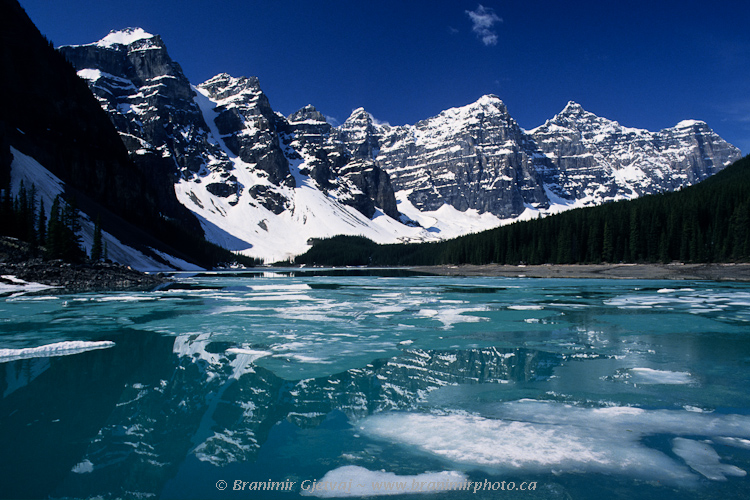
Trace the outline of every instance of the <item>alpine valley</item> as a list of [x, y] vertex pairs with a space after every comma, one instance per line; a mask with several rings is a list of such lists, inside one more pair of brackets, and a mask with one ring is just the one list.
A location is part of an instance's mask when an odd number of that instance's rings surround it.
[[498, 96], [486, 95], [467, 106], [449, 109], [413, 125], [392, 126], [378, 122], [362, 107], [336, 128], [311, 104], [286, 117], [274, 111], [257, 78], [221, 74], [193, 86], [170, 56], [162, 39], [137, 27], [112, 32], [96, 43], [58, 48], [86, 82], [115, 127], [139, 171], [160, 177], [156, 185], [173, 185], [177, 200], [194, 215], [208, 240], [227, 249], [270, 262], [288, 260], [306, 251], [315, 239], [342, 234], [364, 236], [378, 243], [436, 241], [572, 208], [678, 189], [705, 179], [741, 157], [740, 150], [721, 139], [705, 122], [688, 120], [658, 132], [629, 128], [584, 110], [580, 105], [570, 101], [559, 114], [533, 130], [521, 129]]

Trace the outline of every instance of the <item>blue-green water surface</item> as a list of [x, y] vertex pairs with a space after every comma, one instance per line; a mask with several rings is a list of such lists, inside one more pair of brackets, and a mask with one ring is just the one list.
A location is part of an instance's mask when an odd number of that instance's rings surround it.
[[349, 496], [428, 498], [619, 499], [748, 498], [750, 490], [750, 285], [692, 281], [592, 280], [433, 277], [384, 272], [273, 272], [185, 274], [173, 285], [153, 292], [5, 294], [0, 300], [0, 498], [192, 498], [211, 499]]

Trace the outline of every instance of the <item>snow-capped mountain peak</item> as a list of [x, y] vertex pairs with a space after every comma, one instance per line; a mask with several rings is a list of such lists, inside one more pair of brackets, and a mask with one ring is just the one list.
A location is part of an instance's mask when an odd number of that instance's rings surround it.
[[674, 128], [679, 129], [690, 129], [694, 128], [703, 129], [708, 129], [708, 126], [706, 122], [699, 120], [695, 120], [689, 119], [691, 120], [683, 120], [678, 123]]
[[373, 117], [373, 116], [362, 107], [356, 108], [339, 128], [339, 130], [344, 131], [363, 130], [374, 127], [376, 122]]
[[500, 97], [494, 94], [485, 94], [477, 100], [474, 104], [485, 106], [491, 106], [497, 109], [501, 109], [507, 111], [504, 103]]
[[292, 124], [299, 124], [303, 123], [314, 124], [326, 124], [328, 123], [324, 115], [317, 110], [313, 105], [309, 104], [291, 115], [286, 119]]
[[576, 102], [571, 100], [566, 105], [560, 113], [560, 115], [567, 116], [577, 116], [586, 113], [584, 109], [580, 104]]
[[346, 121], [357, 121], [365, 119], [370, 120], [372, 119], [371, 115], [366, 111], [364, 107], [360, 107], [353, 110], [349, 117]]
[[464, 106], [451, 108], [441, 112], [437, 116], [418, 122], [416, 126], [439, 123], [443, 123], [447, 126], [452, 126], [458, 122], [472, 122], [483, 119], [487, 117], [497, 117], [510, 118], [507, 108], [502, 100], [497, 96], [493, 94], [488, 94], [481, 97], [476, 101], [470, 104]]
[[152, 39], [156, 37], [141, 28], [128, 28], [120, 30], [112, 30], [110, 33], [95, 44], [100, 47], [111, 47], [117, 45], [130, 45], [138, 41], [146, 39]]
[[232, 101], [245, 100], [256, 100], [262, 93], [260, 86], [259, 81], [256, 77], [234, 77], [226, 73], [221, 73], [198, 85], [197, 88], [205, 94], [211, 96], [212, 99], [225, 105]]

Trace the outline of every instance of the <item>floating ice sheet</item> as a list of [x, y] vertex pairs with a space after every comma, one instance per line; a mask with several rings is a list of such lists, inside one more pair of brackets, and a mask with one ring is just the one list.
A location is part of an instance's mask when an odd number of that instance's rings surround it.
[[31, 282], [27, 282], [11, 275], [2, 275], [0, 282], [0, 294], [8, 293], [29, 292], [33, 292], [56, 288], [52, 286]]
[[633, 382], [641, 384], [665, 384], [676, 385], [689, 384], [695, 382], [691, 374], [687, 372], [678, 372], [663, 370], [659, 370], [648, 368], [630, 368]]
[[717, 481], [725, 481], [727, 476], [735, 476], [742, 477], [746, 475], [745, 471], [735, 466], [721, 463], [719, 455], [716, 452], [708, 443], [682, 438], [675, 438], [673, 441], [673, 450], [675, 454], [679, 456], [693, 469], [709, 479]]
[[371, 471], [363, 467], [350, 465], [337, 468], [328, 472], [320, 479], [316, 481], [307, 481], [300, 485], [302, 489], [301, 495], [325, 498], [385, 496], [395, 495], [436, 493], [464, 489], [468, 487], [466, 474], [455, 471], [431, 472], [415, 475], [398, 475], [390, 472], [380, 471]]
[[93, 472], [94, 468], [93, 464], [90, 460], [86, 459], [81, 462], [75, 465], [70, 471], [77, 474], [84, 474]]
[[[359, 428], [365, 435], [398, 443], [441, 458], [455, 468], [483, 468], [495, 473], [574, 473], [583, 472], [619, 475], [683, 486], [694, 485], [699, 477], [681, 462], [642, 442], [643, 436], [656, 434], [750, 437], [750, 416], [703, 414], [684, 411], [650, 410], [627, 407], [588, 408], [529, 400], [521, 401], [488, 406], [482, 415], [463, 413], [434, 414], [412, 413], [386, 413], [372, 416], [360, 422]], [[683, 440], [676, 445], [684, 454], [676, 453], [693, 469], [714, 480], [727, 475], [740, 475], [740, 468], [720, 463], [714, 450], [701, 449]]]
[[23, 359], [47, 357], [61, 356], [81, 353], [92, 350], [114, 347], [115, 343], [111, 341], [65, 341], [32, 348], [12, 349], [0, 349], [0, 363]]

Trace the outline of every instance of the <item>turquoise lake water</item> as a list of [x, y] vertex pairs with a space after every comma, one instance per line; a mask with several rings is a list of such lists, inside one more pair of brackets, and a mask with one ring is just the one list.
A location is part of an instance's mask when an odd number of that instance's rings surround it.
[[0, 301], [0, 498], [120, 498], [209, 499], [329, 497], [354, 496], [444, 499], [661, 499], [746, 498], [750, 497], [750, 294], [750, 285], [699, 281], [596, 280], [432, 277], [393, 271], [306, 272], [278, 271], [181, 275], [174, 284], [156, 292], [4, 294]]

